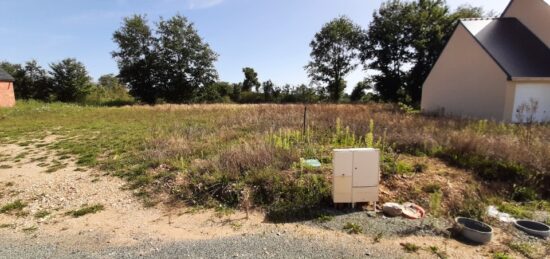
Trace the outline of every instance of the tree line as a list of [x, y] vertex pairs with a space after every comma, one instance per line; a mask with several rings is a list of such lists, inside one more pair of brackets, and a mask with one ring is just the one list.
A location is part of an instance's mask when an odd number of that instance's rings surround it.
[[6, 62], [1, 62], [0, 67], [13, 76], [15, 80], [14, 85], [15, 96], [19, 99], [32, 99], [44, 101], [74, 102], [94, 104], [117, 103], [129, 103], [133, 102], [133, 98], [129, 95], [125, 87], [114, 74], [103, 75], [99, 78], [97, 83], [93, 82], [87, 71], [85, 66], [80, 62], [73, 58], [68, 58], [59, 62], [50, 64], [48, 70], [44, 69], [34, 59], [23, 64], [17, 64]]
[[[363, 28], [347, 17], [341, 16], [325, 24], [311, 42], [311, 60], [305, 67], [311, 81], [309, 85], [277, 86], [270, 80], [261, 83], [254, 68], [243, 67], [243, 81], [238, 83], [220, 82], [214, 64], [218, 56], [200, 36], [193, 24], [180, 14], [167, 19], [160, 18], [152, 27], [145, 15], [134, 15], [124, 19], [120, 28], [113, 33], [113, 40], [119, 48], [111, 53], [119, 68], [119, 74], [102, 76], [97, 83], [92, 83], [84, 64], [74, 59], [66, 59], [50, 65], [48, 71], [40, 67], [35, 60], [21, 65], [4, 62], [0, 65], [16, 79], [16, 96], [21, 99], [37, 99], [47, 101], [82, 102], [130, 102], [134, 100], [147, 104], [164, 103], [231, 102], [246, 103], [275, 102], [279, 103], [296, 102], [362, 102], [375, 101], [400, 102], [417, 106], [421, 97], [422, 85], [460, 18], [480, 17], [485, 14], [481, 8], [464, 6], [452, 11], [444, 0], [419, 0], [413, 1], [389, 0], [373, 13], [373, 19], [367, 28]], [[344, 93], [347, 86], [345, 77], [360, 66], [365, 72], [365, 79], [357, 84], [350, 95]]]

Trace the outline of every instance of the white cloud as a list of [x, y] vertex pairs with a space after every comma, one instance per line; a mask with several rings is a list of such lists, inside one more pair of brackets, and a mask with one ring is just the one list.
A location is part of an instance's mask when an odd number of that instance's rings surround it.
[[188, 0], [187, 3], [187, 7], [190, 9], [204, 9], [213, 7], [218, 5], [222, 3], [225, 0]]

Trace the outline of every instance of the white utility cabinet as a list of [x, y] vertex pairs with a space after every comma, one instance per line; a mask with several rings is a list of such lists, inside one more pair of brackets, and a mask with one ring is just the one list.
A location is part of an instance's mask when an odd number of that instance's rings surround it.
[[378, 149], [368, 148], [355, 148], [353, 149], [337, 149], [333, 150], [333, 199], [334, 203], [345, 203], [374, 202], [378, 202], [380, 171], [379, 169], [380, 153]]

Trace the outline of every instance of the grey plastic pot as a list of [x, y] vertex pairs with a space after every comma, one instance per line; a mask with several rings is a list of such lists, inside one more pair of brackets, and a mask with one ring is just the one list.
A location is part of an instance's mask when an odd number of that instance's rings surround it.
[[473, 219], [461, 217], [457, 217], [455, 220], [459, 233], [465, 238], [472, 242], [480, 244], [486, 244], [490, 242], [492, 238], [493, 232], [492, 227], [482, 222]]
[[550, 227], [547, 225], [539, 222], [528, 220], [516, 220], [518, 221], [514, 222], [515, 226], [519, 229], [531, 235], [543, 238], [546, 238], [550, 236]]

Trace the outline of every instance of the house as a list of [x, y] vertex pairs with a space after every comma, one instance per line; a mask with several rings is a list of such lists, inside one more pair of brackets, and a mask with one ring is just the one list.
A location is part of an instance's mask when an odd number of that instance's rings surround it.
[[14, 88], [14, 78], [6, 72], [0, 68], [0, 107], [11, 107], [15, 106], [15, 96], [13, 86]]
[[550, 122], [550, 0], [512, 0], [500, 18], [468, 19], [461, 20], [423, 85], [421, 107], [424, 112], [488, 119], [511, 122]]

